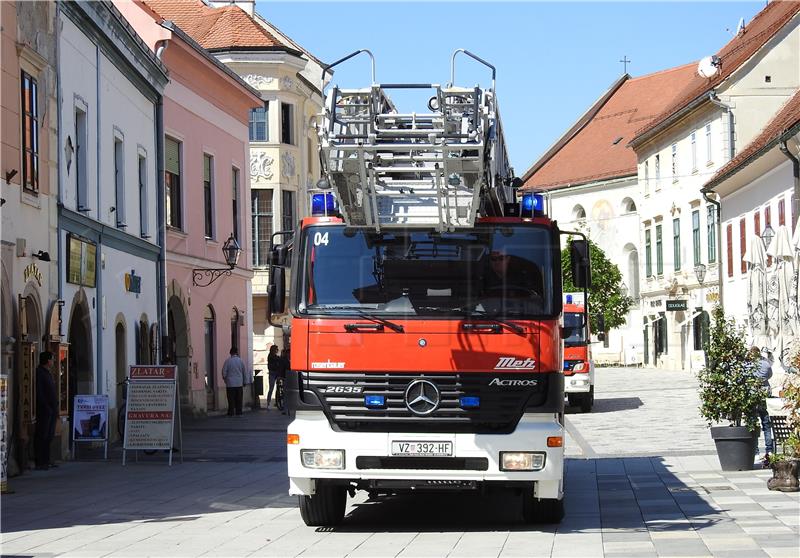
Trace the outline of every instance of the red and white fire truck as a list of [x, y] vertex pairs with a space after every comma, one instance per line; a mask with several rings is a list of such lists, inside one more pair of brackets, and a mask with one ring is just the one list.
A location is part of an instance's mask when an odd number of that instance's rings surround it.
[[[516, 493], [525, 520], [532, 522], [559, 522], [563, 515], [564, 433], [563, 317], [560, 230], [547, 215], [544, 196], [529, 192], [517, 196], [518, 180], [509, 165], [495, 96], [494, 67], [468, 51], [457, 50], [466, 55], [492, 69], [492, 88], [460, 87], [450, 84], [377, 84], [374, 77], [369, 88], [331, 89], [318, 124], [323, 175], [310, 195], [312, 216], [303, 220], [298, 230], [276, 233], [270, 255], [270, 310], [275, 315], [290, 315], [291, 366], [286, 391], [292, 421], [287, 430], [289, 493], [299, 496], [301, 515], [308, 525], [335, 525], [343, 519], [347, 496], [364, 489], [374, 496], [424, 490], [471, 490], [506, 489]], [[433, 93], [424, 112], [402, 112], [391, 102], [390, 90], [422, 90]], [[586, 239], [571, 242], [573, 283], [581, 289], [591, 281]]]
[[564, 293], [563, 317], [564, 323], [564, 362], [565, 390], [570, 405], [579, 407], [582, 412], [590, 412], [594, 403], [595, 370], [592, 357], [589, 324], [586, 319], [587, 311], [584, 293]]

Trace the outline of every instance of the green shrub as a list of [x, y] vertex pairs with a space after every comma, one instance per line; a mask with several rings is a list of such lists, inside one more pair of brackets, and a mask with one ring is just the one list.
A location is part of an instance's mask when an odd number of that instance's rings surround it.
[[745, 332], [743, 327], [737, 327], [732, 319], [726, 319], [723, 310], [718, 305], [713, 312], [714, 322], [706, 348], [707, 364], [698, 374], [701, 401], [700, 414], [709, 424], [729, 422], [731, 426], [745, 426], [752, 431], [756, 430], [758, 423], [757, 409], [763, 402], [768, 392], [754, 373], [759, 365], [758, 357], [752, 356], [745, 341]]

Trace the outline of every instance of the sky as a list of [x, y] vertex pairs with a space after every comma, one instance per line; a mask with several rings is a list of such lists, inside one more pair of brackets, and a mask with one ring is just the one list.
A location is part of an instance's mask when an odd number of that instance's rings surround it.
[[[628, 73], [636, 77], [697, 61], [716, 52], [731, 39], [741, 18], [748, 22], [766, 5], [766, 1], [710, 2], [480, 2], [474, 1], [412, 2], [368, 1], [344, 2], [337, 0], [318, 2], [269, 0], [256, 2], [258, 12], [323, 62], [331, 62], [359, 49], [369, 49], [376, 58], [376, 80], [380, 83], [447, 83], [450, 78], [450, 57], [455, 49], [464, 47], [497, 67], [496, 90], [511, 160], [519, 177], [623, 74], [623, 56], [629, 60]], [[345, 88], [367, 87], [371, 81], [369, 58], [363, 54], [337, 67], [332, 83]], [[459, 54], [456, 60], [456, 85], [490, 87], [490, 70]], [[400, 110], [424, 112], [427, 96], [397, 99]]]

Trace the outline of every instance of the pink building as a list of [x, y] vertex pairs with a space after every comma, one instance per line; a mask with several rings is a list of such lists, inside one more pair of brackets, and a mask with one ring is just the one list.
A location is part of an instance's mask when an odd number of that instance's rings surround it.
[[[182, 406], [196, 414], [227, 407], [221, 367], [231, 347], [237, 347], [247, 366], [251, 367], [252, 342], [251, 281], [249, 223], [250, 219], [249, 146], [248, 120], [250, 109], [264, 105], [259, 94], [218, 61], [181, 29], [160, 15], [147, 3], [119, 1], [114, 4], [168, 68], [170, 80], [164, 94], [163, 166], [166, 190], [166, 214], [160, 225], [166, 224], [167, 278], [168, 343], [163, 353], [178, 365]], [[237, 264], [231, 269], [227, 264], [222, 249], [232, 236], [241, 248]]]

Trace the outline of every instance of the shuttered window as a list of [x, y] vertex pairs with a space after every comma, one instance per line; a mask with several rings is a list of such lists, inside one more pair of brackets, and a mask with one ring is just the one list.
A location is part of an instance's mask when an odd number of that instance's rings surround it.
[[747, 270], [746, 263], [744, 258], [746, 251], [746, 222], [744, 218], [740, 218], [740, 269], [741, 273], [745, 274]]
[[761, 218], [760, 213], [757, 209], [754, 214], [754, 231], [756, 236], [760, 237], [762, 233], [761, 224]]
[[178, 141], [167, 137], [165, 140], [165, 177], [166, 199], [166, 213], [167, 225], [174, 228], [182, 229], [182, 200], [181, 167], [180, 157], [181, 151], [181, 145]]
[[780, 225], [785, 225], [785, 203], [784, 198], [781, 198], [778, 203], [778, 218], [779, 222], [777, 223]]
[[733, 277], [733, 243], [732, 228], [732, 224], [728, 223], [726, 230], [727, 256], [727, 273], [728, 277]]

